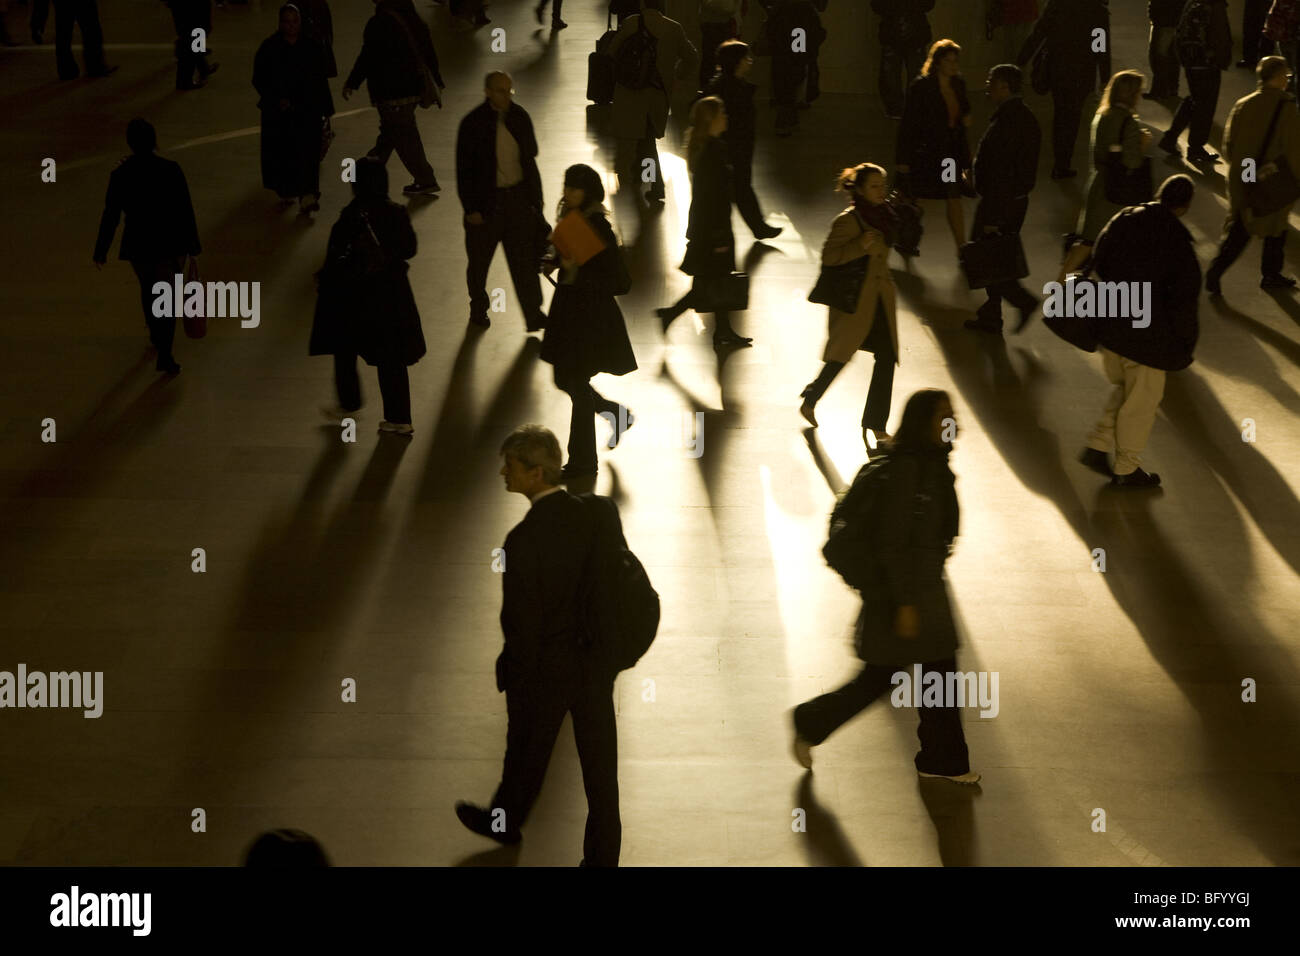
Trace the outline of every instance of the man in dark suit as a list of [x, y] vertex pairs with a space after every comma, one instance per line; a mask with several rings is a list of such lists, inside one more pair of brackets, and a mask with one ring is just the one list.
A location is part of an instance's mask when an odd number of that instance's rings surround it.
[[[976, 241], [987, 232], [1018, 235], [1027, 213], [1028, 197], [1035, 185], [1042, 134], [1038, 122], [1022, 98], [1023, 77], [1020, 69], [1010, 63], [993, 67], [987, 78], [985, 93], [996, 106], [989, 125], [977, 147], [972, 169], [975, 188], [981, 199], [976, 211], [970, 241]], [[1000, 334], [1002, 329], [1001, 302], [1005, 298], [1020, 310], [1021, 317], [1015, 331], [1021, 332], [1038, 306], [1038, 299], [1015, 279], [986, 287], [987, 302], [977, 311], [977, 319], [965, 321], [966, 328]]]
[[[510, 433], [501, 449], [506, 490], [526, 495], [532, 504], [527, 515], [507, 536], [504, 547], [503, 604], [500, 618], [506, 645], [496, 664], [498, 689], [506, 693], [508, 721], [507, 746], [501, 782], [488, 809], [460, 801], [455, 811], [466, 828], [504, 844], [516, 844], [539, 791], [565, 713], [571, 714], [588, 805], [583, 865], [616, 866], [622, 842], [618, 801], [616, 724], [612, 697], [614, 673], [590, 639], [590, 602], [597, 598], [590, 591], [598, 533], [622, 534], [616, 508], [607, 498], [583, 502], [560, 487], [561, 451], [555, 435], [539, 425], [525, 425]], [[596, 507], [609, 509], [613, 528], [601, 533]]]
[[543, 192], [536, 161], [538, 147], [530, 115], [511, 99], [514, 91], [511, 76], [496, 70], [485, 77], [485, 101], [462, 119], [456, 141], [456, 170], [458, 194], [464, 210], [465, 243], [468, 261], [467, 282], [471, 305], [470, 322], [483, 328], [489, 327], [489, 299], [485, 286], [490, 264], [499, 243], [504, 249], [515, 292], [529, 332], [540, 331], [545, 325], [539, 271], [543, 237], [550, 229], [543, 210]]
[[185, 178], [178, 163], [156, 156], [156, 133], [153, 125], [137, 117], [127, 125], [127, 140], [132, 152], [111, 174], [93, 257], [97, 268], [103, 267], [120, 218], [126, 216], [119, 258], [130, 262], [140, 283], [141, 303], [152, 343], [157, 350], [156, 370], [174, 375], [181, 371], [172, 354], [176, 316], [154, 317], [152, 286], [159, 281], [171, 283], [176, 274], [185, 272], [185, 256], [197, 257], [201, 251], [194, 212]]
[[[219, 63], [208, 63], [206, 50], [212, 27], [211, 0], [164, 0], [172, 13], [177, 38], [174, 50], [177, 62], [176, 89], [182, 91], [198, 89], [206, 83], [208, 77], [219, 68]], [[193, 50], [195, 39], [192, 32], [196, 29], [203, 29], [205, 37], [205, 52], [199, 53]]]

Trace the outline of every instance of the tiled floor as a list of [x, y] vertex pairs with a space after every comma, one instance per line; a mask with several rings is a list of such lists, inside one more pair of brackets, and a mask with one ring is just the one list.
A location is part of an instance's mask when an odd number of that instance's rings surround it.
[[[501, 315], [481, 339], [465, 333], [464, 257], [453, 176], [454, 122], [478, 102], [481, 74], [504, 65], [537, 126], [548, 203], [569, 163], [610, 164], [599, 112], [583, 110], [586, 54], [604, 23], [596, 0], [569, 0], [569, 29], [547, 43], [523, 2], [492, 5], [508, 52], [490, 53], [487, 35], [455, 34], [426, 2], [449, 83], [447, 109], [419, 115], [444, 197], [411, 206], [421, 249], [410, 270], [431, 352], [412, 372], [415, 439], [377, 438], [373, 372], [356, 445], [344, 445], [316, 416], [332, 390], [329, 361], [306, 356], [313, 286], [331, 221], [348, 198], [331, 165], [368, 149], [377, 121], [364, 96], [341, 102], [319, 222], [300, 223], [260, 187], [251, 55], [274, 24], [274, 3], [218, 10], [212, 44], [224, 69], [200, 93], [173, 93], [170, 20], [156, 1], [124, 0], [103, 13], [115, 77], [58, 84], [51, 49], [2, 51], [5, 321], [0, 327], [0, 669], [104, 671], [104, 716], [94, 721], [65, 710], [0, 711], [0, 864], [234, 864], [259, 830], [289, 824], [318, 835], [338, 864], [576, 864], [584, 812], [579, 768], [567, 727], [519, 852], [497, 850], [455, 822], [454, 800], [488, 798], [500, 771], [506, 716], [493, 682], [500, 589], [490, 558], [526, 505], [500, 488], [496, 448], [513, 425], [535, 419], [566, 435], [568, 406], [514, 314]], [[903, 352], [895, 403], [920, 386], [950, 387], [963, 431], [954, 454], [964, 525], [949, 571], [963, 638], [962, 667], [1000, 674], [1000, 713], [965, 720], [980, 791], [917, 785], [913, 715], [879, 704], [815, 751], [816, 773], [804, 776], [788, 754], [788, 708], [851, 675], [854, 599], [819, 557], [832, 495], [864, 459], [856, 422], [871, 367], [857, 360], [827, 394], [815, 437], [801, 430], [797, 392], [818, 367], [825, 319], [805, 298], [837, 199], [826, 187], [839, 166], [892, 157], [893, 132], [874, 99], [875, 31], [858, 3], [831, 0], [826, 92], [793, 140], [774, 141], [764, 93], [757, 188], [783, 236], [748, 253], [754, 308], [737, 323], [757, 344], [719, 364], [687, 314], [664, 342], [651, 309], [678, 296], [688, 190], [677, 136], [663, 142], [669, 204], [659, 216], [639, 213], [627, 192], [611, 199], [637, 284], [623, 303], [641, 370], [596, 385], [638, 411], [638, 425], [603, 463], [598, 489], [619, 499], [628, 537], [663, 597], [663, 623], [652, 653], [617, 682], [625, 865], [1150, 865], [1297, 864], [1300, 565], [1300, 304], [1256, 289], [1253, 249], [1224, 281], [1226, 303], [1203, 302], [1197, 363], [1172, 376], [1148, 452], [1164, 493], [1116, 496], [1072, 459], [1107, 392], [1097, 359], [1071, 349], [1040, 326], [995, 343], [960, 327], [979, 300], [960, 283], [941, 210], [930, 207], [922, 257], [895, 261]], [[123, 262], [96, 273], [89, 260], [105, 184], [134, 114], [156, 123], [163, 153], [183, 163], [198, 212], [206, 277], [262, 282], [262, 324], [255, 330], [216, 320], [206, 341], [178, 343], [181, 377], [161, 382], [146, 361], [133, 275]], [[1049, 282], [1084, 184], [1048, 180], [1045, 167], [1026, 224], [1035, 281]], [[940, 0], [934, 29], [963, 39], [972, 81], [996, 58], [965, 1]], [[1225, 208], [1221, 165], [1201, 186], [1188, 222], [1203, 258], [1212, 252]], [[1115, 67], [1145, 67], [1143, 3], [1113, 4]], [[335, 2], [336, 54], [347, 72], [369, 4]], [[702, 453], [682, 447], [680, 415], [702, 412]], [[1218, 118], [1251, 84], [1246, 72], [1227, 73]], [[1143, 120], [1163, 130], [1169, 112], [1144, 102]], [[42, 158], [58, 160], [56, 183], [38, 180]], [[357, 703], [339, 702], [341, 680], [357, 680]], [[1258, 704], [1240, 702], [1243, 679], [1258, 682]], [[190, 572], [194, 547], [207, 549], [207, 573]], [[40, 442], [45, 417], [57, 420], [57, 443]], [[207, 833], [191, 832], [191, 810], [206, 810]], [[1091, 571], [1092, 549], [1106, 549], [1106, 573]], [[1241, 441], [1242, 419], [1257, 422], [1257, 442]], [[1106, 810], [1107, 832], [1092, 832], [1093, 809]], [[489, 285], [510, 287], [499, 259]], [[1051, 105], [1030, 97], [1046, 127]]]

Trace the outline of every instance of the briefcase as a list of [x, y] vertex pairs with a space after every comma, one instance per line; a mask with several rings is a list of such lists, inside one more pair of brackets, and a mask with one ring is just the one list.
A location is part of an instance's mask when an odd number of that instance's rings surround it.
[[1261, 175], [1254, 184], [1247, 184], [1247, 193], [1249, 205], [1253, 213], [1258, 216], [1267, 216], [1292, 205], [1300, 196], [1300, 184], [1284, 157], [1279, 157], [1272, 165], [1276, 166], [1276, 171], [1266, 175]]
[[607, 15], [607, 31], [597, 42], [595, 51], [589, 54], [586, 98], [596, 104], [604, 105], [613, 103], [615, 84], [615, 61], [608, 51], [617, 31], [609, 28], [610, 21]]
[[749, 288], [749, 274], [735, 272], [726, 275], [710, 277], [701, 277], [696, 284], [691, 306], [698, 313], [736, 312], [748, 310]]
[[1029, 275], [1029, 270], [1019, 234], [987, 233], [976, 241], [965, 243], [961, 248], [958, 256], [970, 289], [980, 289], [999, 283], [1023, 278]]

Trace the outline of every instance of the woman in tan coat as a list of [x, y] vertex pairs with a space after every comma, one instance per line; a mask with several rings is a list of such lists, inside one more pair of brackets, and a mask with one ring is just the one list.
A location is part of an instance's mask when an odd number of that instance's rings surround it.
[[818, 377], [802, 391], [801, 415], [816, 428], [815, 407], [833, 380], [857, 351], [875, 352], [875, 362], [862, 419], [864, 441], [871, 452], [891, 438], [886, 430], [890, 409], [894, 369], [900, 353], [896, 317], [896, 297], [887, 262], [890, 247], [897, 234], [897, 218], [886, 200], [886, 171], [878, 165], [866, 163], [842, 171], [836, 187], [850, 196], [853, 203], [836, 217], [822, 249], [822, 267], [839, 266], [867, 256], [869, 260], [856, 309], [852, 314], [830, 307], [828, 340], [823, 356], [824, 365]]

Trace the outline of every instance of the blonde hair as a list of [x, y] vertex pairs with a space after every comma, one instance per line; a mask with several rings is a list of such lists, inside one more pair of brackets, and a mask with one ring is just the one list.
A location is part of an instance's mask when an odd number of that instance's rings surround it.
[[877, 174], [887, 179], [887, 171], [882, 167], [876, 164], [865, 162], [856, 166], [843, 169], [836, 179], [836, 190], [844, 192], [852, 196], [858, 187], [865, 185], [867, 177], [873, 174]]
[[1102, 95], [1098, 111], [1121, 106], [1130, 110], [1135, 109], [1146, 79], [1141, 72], [1134, 70], [1124, 70], [1114, 74], [1109, 81]]
[[929, 76], [937, 70], [938, 62], [950, 55], [960, 56], [961, 48], [956, 42], [950, 39], [940, 39], [932, 44], [921, 70], [921, 75]]
[[691, 108], [690, 117], [690, 128], [687, 133], [687, 150], [688, 168], [693, 171], [697, 161], [708, 141], [712, 137], [711, 128], [716, 117], [725, 112], [725, 103], [717, 96], [706, 96], [696, 101]]

